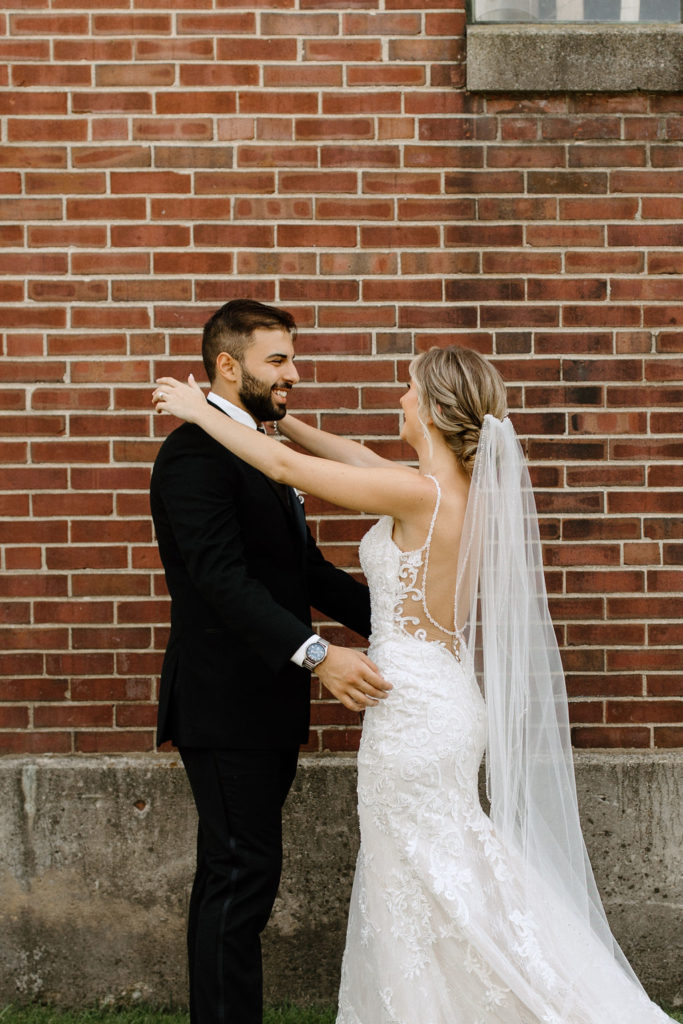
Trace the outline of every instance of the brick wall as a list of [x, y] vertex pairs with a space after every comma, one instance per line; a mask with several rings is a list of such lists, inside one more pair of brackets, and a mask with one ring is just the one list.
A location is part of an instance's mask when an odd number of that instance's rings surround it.
[[[245, 294], [290, 308], [302, 326], [298, 349], [303, 379], [293, 404], [325, 427], [372, 440], [383, 452], [399, 456], [397, 403], [411, 353], [433, 344], [464, 343], [491, 355], [509, 383], [515, 422], [526, 443], [538, 491], [552, 608], [562, 644], [577, 746], [680, 746], [681, 637], [675, 624], [680, 607], [680, 447], [680, 329], [681, 139], [681, 95], [471, 95], [464, 90], [465, 12], [446, 0], [215, 0], [33, 1], [0, 11], [2, 146], [0, 152], [0, 307], [3, 329], [0, 371], [2, 598], [0, 749], [7, 752], [136, 751], [153, 747], [154, 697], [169, 607], [147, 510], [150, 465], [168, 423], [149, 412], [150, 384], [159, 373], [196, 371], [200, 328], [208, 314], [229, 298]], [[308, 501], [313, 527], [332, 558], [355, 569], [364, 520]], [[315, 700], [311, 749], [354, 749], [358, 739], [358, 719], [325, 698]]]

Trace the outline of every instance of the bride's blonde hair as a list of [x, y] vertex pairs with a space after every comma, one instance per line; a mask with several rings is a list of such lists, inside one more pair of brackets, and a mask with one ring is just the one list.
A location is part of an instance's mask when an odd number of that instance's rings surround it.
[[419, 415], [424, 422], [428, 417], [441, 432], [448, 445], [468, 474], [472, 473], [481, 429], [486, 413], [502, 420], [507, 414], [505, 385], [499, 373], [486, 358], [473, 350], [456, 346], [444, 348], [434, 347], [417, 356], [410, 364], [409, 370], [417, 389]]

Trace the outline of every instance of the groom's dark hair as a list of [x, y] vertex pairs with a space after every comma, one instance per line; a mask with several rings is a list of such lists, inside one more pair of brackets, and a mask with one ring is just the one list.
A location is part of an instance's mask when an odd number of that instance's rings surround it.
[[289, 312], [249, 299], [236, 299], [228, 302], [215, 312], [204, 326], [202, 344], [202, 357], [209, 381], [213, 383], [216, 373], [216, 359], [221, 352], [225, 352], [241, 363], [245, 352], [249, 345], [253, 331], [259, 328], [272, 329], [282, 329], [289, 332], [294, 340], [297, 330], [293, 316]]

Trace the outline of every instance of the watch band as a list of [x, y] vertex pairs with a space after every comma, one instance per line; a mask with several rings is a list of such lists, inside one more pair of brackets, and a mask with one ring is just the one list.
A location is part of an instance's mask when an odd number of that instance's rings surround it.
[[302, 666], [310, 671], [312, 671], [323, 662], [328, 652], [329, 644], [320, 638], [317, 638], [308, 644], [302, 664]]

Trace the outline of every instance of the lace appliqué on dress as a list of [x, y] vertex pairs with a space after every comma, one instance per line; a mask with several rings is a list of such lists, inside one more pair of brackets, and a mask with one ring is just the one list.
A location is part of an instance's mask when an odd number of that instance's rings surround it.
[[514, 855], [503, 845], [478, 800], [478, 775], [486, 740], [486, 708], [478, 684], [458, 657], [458, 636], [437, 640], [425, 607], [424, 576], [438, 500], [427, 541], [421, 550], [402, 553], [392, 539], [393, 520], [384, 516], [366, 533], [360, 547], [361, 563], [371, 589], [372, 633], [369, 655], [394, 687], [387, 698], [366, 711], [358, 760], [358, 805], [361, 839], [343, 963], [337, 1024], [605, 1024], [618, 1011], [621, 1024], [667, 1024], [668, 1019], [635, 988], [609, 981], [599, 955], [563, 925], [547, 931], [547, 907], [526, 905]]
[[[458, 659], [462, 638], [460, 631], [448, 628], [434, 618], [429, 610], [426, 591], [428, 578], [430, 550], [433, 533], [441, 502], [441, 489], [437, 478], [431, 475], [427, 477], [434, 482], [436, 489], [436, 499], [427, 537], [424, 544], [419, 548], [408, 551], [402, 551], [392, 542], [398, 554], [399, 564], [397, 575], [398, 590], [394, 610], [394, 621], [397, 627], [409, 635], [420, 641], [436, 643], [451, 650]], [[424, 620], [435, 630], [442, 636], [441, 640], [429, 635]], [[413, 613], [405, 607], [411, 603], [414, 605]], [[453, 618], [455, 627], [455, 608], [453, 608]], [[391, 528], [393, 534], [393, 520]]]

